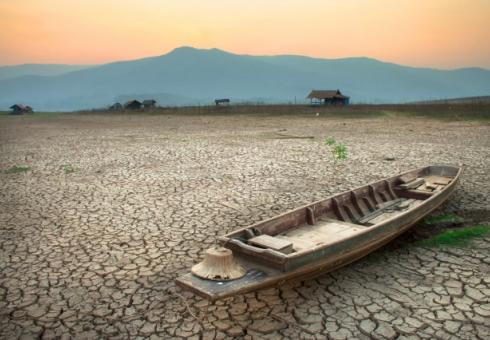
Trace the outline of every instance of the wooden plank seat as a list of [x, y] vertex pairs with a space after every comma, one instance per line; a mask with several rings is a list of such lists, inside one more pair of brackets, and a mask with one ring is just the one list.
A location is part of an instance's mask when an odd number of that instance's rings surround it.
[[292, 242], [294, 251], [298, 252], [304, 250], [319, 246], [328, 245], [363, 230], [366, 227], [360, 225], [323, 217], [324, 218], [319, 219], [315, 225], [310, 225], [306, 224], [297, 228], [289, 230], [276, 236], [276, 238]]
[[443, 188], [451, 182], [451, 178], [448, 177], [431, 175], [429, 176], [411, 179], [410, 181], [404, 182], [398, 185], [395, 189], [400, 190], [417, 190], [418, 192], [423, 191], [427, 192], [438, 191], [442, 190]]
[[432, 176], [429, 176], [425, 177], [426, 182], [434, 184], [443, 185], [448, 185], [452, 180], [453, 179], [449, 177], [430, 175]]
[[248, 240], [249, 245], [257, 246], [261, 248], [266, 248], [281, 252], [281, 253], [288, 254], [292, 252], [293, 248], [293, 243], [288, 240], [264, 234], [259, 236], [254, 237]]
[[398, 185], [398, 188], [407, 190], [409, 189], [413, 189], [425, 183], [425, 179], [423, 178], [417, 178], [409, 182]]
[[403, 183], [394, 188], [395, 192], [398, 197], [411, 198], [411, 199], [424, 200], [432, 196], [436, 192], [443, 190], [445, 186], [449, 184], [452, 179], [447, 177], [441, 176], [437, 176], [433, 175], [425, 177], [413, 179], [405, 183]]

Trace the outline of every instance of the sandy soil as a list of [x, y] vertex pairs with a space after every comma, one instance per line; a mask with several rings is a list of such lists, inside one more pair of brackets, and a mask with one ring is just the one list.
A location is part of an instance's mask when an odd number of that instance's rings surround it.
[[[30, 167], [25, 173], [0, 173], [0, 338], [126, 338], [147, 337], [156, 338], [201, 337], [206, 339], [231, 337], [260, 338], [490, 338], [490, 238], [475, 240], [471, 247], [431, 249], [412, 245], [420, 226], [391, 245], [347, 267], [306, 282], [294, 283], [237, 297], [211, 304], [176, 288], [172, 281], [198, 261], [203, 251], [215, 242], [215, 236], [347, 189], [413, 168], [435, 163], [463, 165], [465, 170], [458, 191], [437, 213], [455, 213], [466, 218], [468, 224], [490, 221], [490, 125], [476, 122], [446, 122], [413, 118], [339, 119], [308, 116], [232, 116], [66, 115], [44, 118], [34, 117], [0, 117], [0, 169], [5, 170], [15, 165]], [[324, 136], [332, 136], [348, 146], [349, 159], [335, 167], [323, 143]], [[183, 294], [196, 321], [177, 292]]]

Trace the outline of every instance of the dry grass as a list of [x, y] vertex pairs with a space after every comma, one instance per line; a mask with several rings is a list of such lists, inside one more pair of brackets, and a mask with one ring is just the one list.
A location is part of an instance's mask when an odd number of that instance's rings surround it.
[[320, 106], [298, 105], [255, 105], [203, 106], [171, 107], [158, 107], [150, 110], [109, 112], [104, 110], [91, 112], [99, 112], [116, 114], [127, 113], [142, 113], [155, 115], [162, 114], [191, 115], [238, 115], [242, 114], [251, 115], [264, 115], [269, 116], [280, 115], [319, 116], [323, 117], [360, 118], [382, 117], [386, 116], [419, 117], [447, 120], [474, 120], [485, 121], [490, 120], [490, 103], [482, 103], [476, 102], [472, 103], [449, 104], [445, 103], [437, 104], [385, 104], [379, 105], [357, 104], [345, 106]]

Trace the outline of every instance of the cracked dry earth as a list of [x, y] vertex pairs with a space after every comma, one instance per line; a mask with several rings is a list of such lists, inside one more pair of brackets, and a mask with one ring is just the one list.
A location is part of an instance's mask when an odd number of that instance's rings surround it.
[[[172, 280], [187, 272], [219, 235], [327, 196], [416, 167], [434, 163], [462, 164], [465, 168], [459, 188], [438, 213], [455, 213], [474, 223], [489, 222], [490, 125], [476, 122], [445, 122], [413, 118], [348, 119], [284, 116], [239, 116], [63, 115], [56, 117], [0, 117], [0, 168], [4, 170], [14, 166], [29, 166], [28, 172], [0, 174], [0, 338], [71, 338], [82, 339], [109, 338], [188, 338], [219, 339], [233, 337], [278, 339], [283, 338], [389, 338], [490, 339], [490, 237], [477, 239], [469, 247], [423, 248], [412, 242], [419, 226], [390, 245], [349, 266], [306, 282], [298, 282], [231, 298], [212, 304], [176, 288]], [[334, 168], [321, 141], [327, 134], [348, 145], [350, 159]], [[387, 155], [396, 157], [394, 161], [384, 160]]]

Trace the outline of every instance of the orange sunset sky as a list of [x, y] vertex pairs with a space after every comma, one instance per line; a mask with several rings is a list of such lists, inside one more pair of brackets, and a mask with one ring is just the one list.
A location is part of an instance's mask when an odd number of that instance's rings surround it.
[[28, 63], [53, 63], [92, 64], [160, 55], [182, 45], [204, 48], [214, 47], [241, 54], [298, 54], [329, 58], [365, 56], [407, 65], [446, 68], [473, 66], [490, 68], [490, 0], [305, 0], [301, 1], [283, 0], [205, 0], [185, 0], [179, 1], [151, 0], [0, 0], [0, 65]]

